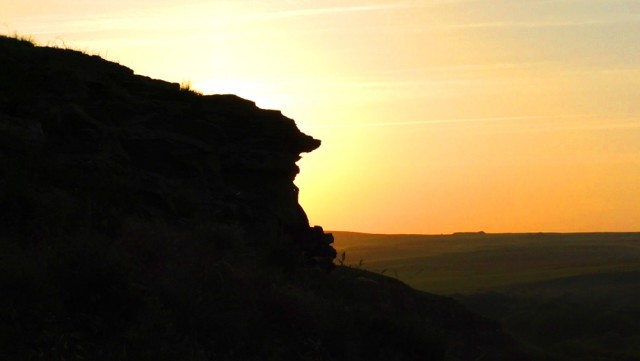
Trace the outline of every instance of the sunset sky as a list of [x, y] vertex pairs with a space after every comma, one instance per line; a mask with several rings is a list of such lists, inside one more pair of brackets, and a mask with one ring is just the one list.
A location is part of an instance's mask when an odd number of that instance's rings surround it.
[[406, 1], [302, 0], [228, 1], [206, 0], [0, 0], [0, 33], [30, 36], [41, 45], [68, 47], [96, 54], [134, 69], [136, 73], [175, 82], [189, 82], [203, 93], [233, 93], [256, 102], [259, 107], [277, 109], [295, 120], [303, 131], [323, 141], [322, 148], [303, 156], [296, 184], [301, 188], [300, 199], [312, 222], [327, 229], [387, 233], [447, 233], [459, 231], [511, 232], [640, 231], [640, 0], [438, 0]]

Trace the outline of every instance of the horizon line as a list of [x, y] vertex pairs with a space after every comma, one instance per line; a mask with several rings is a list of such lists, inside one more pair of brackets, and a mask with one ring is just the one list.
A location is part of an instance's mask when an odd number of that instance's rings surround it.
[[373, 232], [355, 231], [333, 230], [324, 230], [325, 233], [348, 233], [365, 235], [396, 236], [442, 236], [465, 235], [516, 235], [545, 234], [640, 234], [640, 230], [634, 231], [568, 231], [564, 232], [558, 231], [533, 231], [511, 232], [496, 232], [474, 231], [461, 231], [438, 233], [387, 233]]

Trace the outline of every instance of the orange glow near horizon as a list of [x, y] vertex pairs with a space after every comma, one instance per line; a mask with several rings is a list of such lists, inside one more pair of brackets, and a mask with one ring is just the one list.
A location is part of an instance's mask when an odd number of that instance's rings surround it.
[[322, 140], [322, 147], [300, 160], [301, 172], [295, 182], [301, 188], [300, 201], [312, 222], [326, 229], [382, 233], [449, 233], [458, 231], [539, 232], [640, 231], [640, 4], [632, 0], [567, 2], [449, 1], [267, 1], [141, 0], [132, 5], [123, 0], [60, 3], [52, 0], [0, 1], [0, 12], [6, 33], [32, 36], [39, 44], [69, 47], [100, 55], [134, 69], [136, 73], [175, 82], [190, 81], [193, 87], [207, 93], [234, 93], [293, 118], [304, 132]]

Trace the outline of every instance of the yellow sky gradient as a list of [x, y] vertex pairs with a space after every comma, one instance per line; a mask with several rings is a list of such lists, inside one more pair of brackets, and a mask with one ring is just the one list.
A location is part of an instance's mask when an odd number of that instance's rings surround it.
[[524, 1], [502, 0], [346, 1], [240, 1], [166, 0], [160, 1], [0, 0], [0, 32], [32, 36], [39, 44], [68, 47], [94, 53], [127, 66], [141, 74], [176, 82], [188, 81], [204, 93], [234, 93], [293, 118], [303, 131], [323, 141], [322, 147], [299, 161], [302, 171], [295, 182], [301, 188], [300, 199], [313, 224], [322, 224], [326, 229], [387, 233], [447, 233], [461, 231], [511, 232], [640, 231], [640, 2], [633, 0], [586, 0]]

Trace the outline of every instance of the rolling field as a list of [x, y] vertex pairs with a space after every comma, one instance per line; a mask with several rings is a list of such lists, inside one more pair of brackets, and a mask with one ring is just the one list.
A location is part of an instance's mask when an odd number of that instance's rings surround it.
[[508, 332], [544, 360], [619, 361], [640, 361], [640, 248], [640, 233], [526, 234], [462, 234], [431, 236], [417, 235], [380, 235], [334, 232], [339, 262], [395, 277], [418, 289], [432, 293], [452, 296], [476, 313], [499, 321]]
[[344, 232], [334, 232], [335, 246], [339, 254], [345, 253], [344, 264], [360, 266], [368, 270], [385, 274], [399, 279], [415, 288], [429, 292], [443, 295], [466, 294], [500, 289], [505, 287], [576, 276], [611, 272], [640, 271], [640, 233], [591, 233], [569, 234], [542, 233], [524, 234], [497, 234], [469, 233], [449, 235], [379, 235]]

